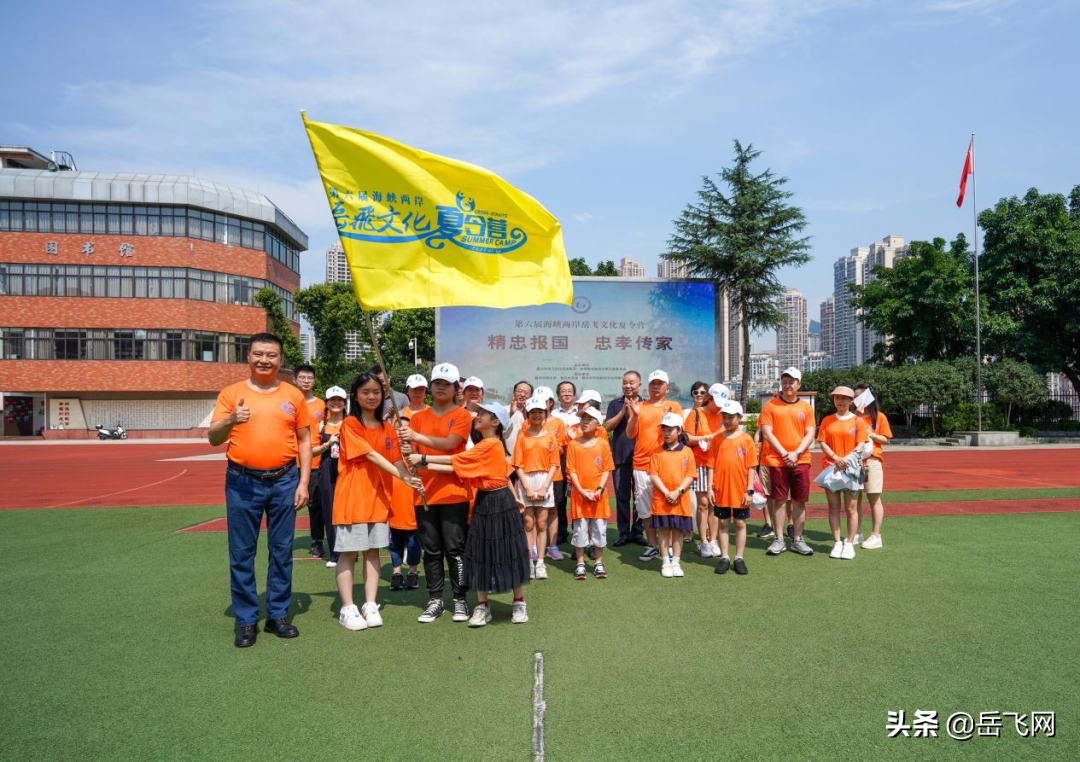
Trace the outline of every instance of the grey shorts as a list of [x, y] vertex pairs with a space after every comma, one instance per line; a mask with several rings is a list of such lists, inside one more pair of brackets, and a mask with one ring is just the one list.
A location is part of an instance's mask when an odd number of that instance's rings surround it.
[[388, 522], [382, 523], [363, 523], [335, 526], [335, 534], [334, 551], [339, 553], [344, 552], [359, 552], [368, 550], [385, 548], [389, 546], [389, 527]]
[[607, 540], [607, 521], [603, 519], [595, 519], [582, 518], [573, 520], [573, 530], [571, 544], [575, 547], [585, 547], [591, 544], [594, 547], [606, 548]]

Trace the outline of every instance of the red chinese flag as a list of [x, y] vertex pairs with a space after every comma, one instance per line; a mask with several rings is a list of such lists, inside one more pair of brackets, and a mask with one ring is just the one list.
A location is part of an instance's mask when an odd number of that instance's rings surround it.
[[966, 190], [967, 179], [969, 175], [973, 175], [973, 141], [969, 145], [960, 181], [959, 191], [959, 195], [956, 203], [958, 207], [962, 206]]

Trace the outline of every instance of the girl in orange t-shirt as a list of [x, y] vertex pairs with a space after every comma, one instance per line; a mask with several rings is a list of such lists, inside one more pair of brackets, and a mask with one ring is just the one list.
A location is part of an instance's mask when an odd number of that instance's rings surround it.
[[[706, 558], [720, 555], [717, 543], [717, 520], [712, 511], [708, 493], [708, 471], [712, 459], [710, 450], [713, 439], [721, 429], [720, 414], [711, 394], [709, 385], [697, 380], [690, 389], [694, 407], [683, 412], [688, 444], [694, 452], [697, 476], [691, 487], [696, 508], [696, 519], [699, 535], [698, 554]], [[692, 534], [684, 538], [684, 542], [692, 540]]]
[[[380, 549], [390, 544], [388, 523], [394, 476], [415, 489], [421, 485], [418, 478], [410, 476], [404, 465], [393, 426], [380, 418], [384, 397], [383, 386], [376, 374], [361, 373], [353, 383], [350, 392], [352, 410], [340, 429], [339, 473], [334, 498], [333, 522], [335, 530], [335, 549], [339, 556], [336, 572], [337, 584], [342, 603], [338, 621], [348, 630], [358, 630], [382, 625], [382, 619], [375, 601], [379, 581]], [[354, 570], [359, 552], [363, 554], [365, 602], [359, 611], [353, 601]]]
[[658, 532], [663, 565], [661, 571], [663, 578], [684, 576], [680, 563], [684, 532], [693, 530], [693, 517], [692, 494], [688, 491], [696, 476], [695, 461], [691, 450], [686, 444], [687, 439], [683, 429], [683, 421], [680, 413], [669, 412], [661, 418], [660, 427], [663, 444], [660, 450], [651, 457], [648, 473], [652, 484], [652, 525]]
[[518, 436], [511, 462], [517, 474], [518, 499], [525, 505], [524, 524], [532, 559], [532, 577], [538, 579], [547, 579], [547, 572], [540, 551], [547, 539], [547, 527], [551, 510], [555, 505], [553, 483], [559, 468], [559, 443], [554, 434], [546, 427], [547, 413], [547, 403], [543, 398], [532, 397], [525, 404], [528, 426]]
[[736, 530], [736, 550], [734, 567], [737, 575], [748, 574], [743, 556], [747, 537], [746, 521], [749, 517], [752, 502], [755, 471], [757, 460], [753, 438], [740, 429], [743, 411], [741, 404], [733, 400], [725, 400], [721, 409], [721, 424], [723, 431], [712, 440], [712, 456], [709, 475], [710, 487], [709, 498], [719, 522], [720, 553], [715, 573], [725, 574], [732, 566], [729, 556], [729, 544], [728, 529], [730, 521], [734, 518]]
[[476, 443], [470, 450], [453, 455], [409, 455], [410, 462], [422, 469], [445, 473], [453, 473], [461, 479], [471, 481], [476, 491], [476, 504], [465, 548], [465, 571], [468, 584], [477, 590], [477, 604], [468, 620], [470, 628], [484, 626], [492, 620], [488, 595], [513, 590], [512, 623], [529, 621], [522, 588], [530, 579], [530, 556], [522, 515], [526, 506], [517, 500], [509, 486], [510, 468], [502, 438], [509, 421], [507, 408], [496, 402], [481, 402], [473, 424], [472, 440]]
[[568, 515], [572, 528], [572, 541], [576, 557], [575, 579], [585, 580], [584, 548], [591, 542], [595, 553], [594, 577], [601, 580], [607, 577], [603, 562], [603, 553], [606, 546], [607, 520], [610, 514], [610, 507], [604, 491], [615, 466], [607, 436], [596, 436], [604, 417], [596, 407], [588, 406], [580, 411], [581, 436], [569, 444], [567, 450], [567, 477], [573, 488]]
[[[817, 440], [825, 458], [823, 464], [825, 468], [831, 465], [838, 469], [845, 469], [846, 462], [853, 457], [859, 457], [861, 465], [862, 448], [869, 442], [869, 427], [866, 419], [856, 415], [852, 410], [854, 391], [845, 385], [833, 389], [832, 395], [836, 413], [825, 417], [820, 424]], [[829, 510], [829, 522], [835, 544], [829, 558], [849, 560], [855, 557], [854, 540], [858, 527], [855, 490], [834, 491], [825, 489]], [[847, 518], [847, 539], [841, 539], [840, 526], [840, 514], [842, 506]]]

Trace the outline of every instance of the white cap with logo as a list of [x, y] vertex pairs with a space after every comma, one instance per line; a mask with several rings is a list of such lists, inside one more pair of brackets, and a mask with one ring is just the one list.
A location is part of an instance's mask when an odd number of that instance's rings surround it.
[[538, 396], [533, 396], [526, 401], [525, 406], [526, 413], [537, 409], [547, 411], [547, 400]]
[[781, 373], [781, 377], [785, 375], [789, 376], [797, 380], [801, 381], [802, 373], [799, 369], [793, 366], [788, 368]]
[[456, 366], [449, 363], [441, 363], [433, 369], [431, 376], [432, 381], [440, 380], [452, 383], [457, 383], [460, 379], [460, 375]]
[[598, 391], [590, 389], [585, 389], [576, 402], [576, 404], [581, 404], [589, 402], [595, 402], [599, 405], [602, 401], [602, 398]]
[[348, 398], [348, 393], [344, 388], [335, 385], [327, 389], [325, 393], [325, 399], [336, 398], [347, 400]]
[[743, 415], [743, 407], [737, 400], [726, 400], [720, 407], [721, 414], [739, 415], [739, 416]]
[[496, 416], [502, 426], [506, 429], [509, 425], [509, 416], [507, 407], [498, 402], [493, 401], [489, 402], [478, 403], [478, 407]]
[[475, 376], [470, 376], [465, 380], [463, 384], [463, 389], [471, 386], [479, 388], [484, 390], [484, 383], [479, 377]]
[[598, 421], [599, 423], [603, 423], [605, 418], [603, 412], [596, 408], [588, 407], [582, 413], [582, 415], [586, 415], [592, 417]]
[[730, 391], [728, 387], [721, 383], [715, 383], [710, 386], [708, 391], [717, 406], [720, 406], [726, 400], [730, 399]]
[[673, 412], [668, 412], [663, 417], [660, 423], [660, 426], [676, 427], [682, 428], [684, 424], [683, 418], [679, 415]]
[[650, 383], [655, 380], [659, 380], [665, 383], [669, 383], [669, 378], [667, 373], [663, 370], [657, 369], [650, 373], [648, 377], [648, 382]]
[[428, 383], [425, 377], [420, 374], [414, 374], [409, 376], [406, 383], [406, 388], [409, 389], [423, 387], [427, 388]]
[[554, 400], [555, 397], [554, 393], [550, 387], [540, 386], [535, 389], [533, 396], [545, 400]]

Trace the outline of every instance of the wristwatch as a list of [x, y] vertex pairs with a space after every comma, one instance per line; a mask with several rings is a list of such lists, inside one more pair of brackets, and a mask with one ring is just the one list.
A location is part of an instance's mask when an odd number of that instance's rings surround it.
[[752, 488], [748, 489], [747, 488], [746, 494], [751, 495], [751, 496], [755, 494], [755, 490]]
[[678, 491], [678, 492], [680, 496], [684, 494], [685, 493], [685, 489], [684, 487], [680, 487]]

